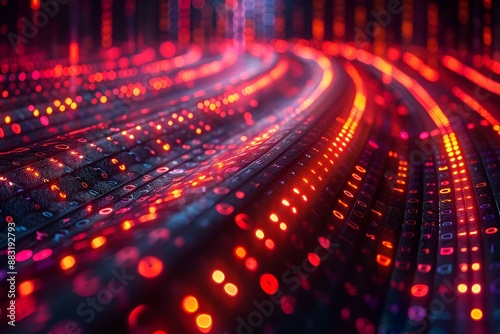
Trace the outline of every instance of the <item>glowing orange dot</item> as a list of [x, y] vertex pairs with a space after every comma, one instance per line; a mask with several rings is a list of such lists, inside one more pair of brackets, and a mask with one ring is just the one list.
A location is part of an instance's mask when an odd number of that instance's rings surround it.
[[10, 116], [6, 116], [5, 119], [5, 123], [8, 124], [11, 122], [11, 117]]
[[471, 267], [472, 269], [472, 270], [476, 271], [480, 269], [480, 264], [478, 263], [474, 263], [474, 265], [473, 263]]
[[197, 311], [199, 307], [199, 305], [197, 299], [193, 296], [187, 296], [183, 299], [182, 304], [182, 306], [185, 312], [189, 313], [193, 313]]
[[284, 223], [280, 223], [280, 229], [284, 231], [285, 230], [287, 229], [287, 225]]
[[104, 236], [100, 236], [95, 238], [91, 241], [91, 247], [94, 249], [96, 249], [102, 246], [106, 243], [106, 238]]
[[237, 247], [235, 250], [235, 254], [239, 259], [243, 259], [246, 255], [246, 250], [242, 247]]
[[481, 285], [479, 284], [475, 284], [471, 287], [471, 291], [475, 294], [476, 294], [480, 293], [481, 289]]
[[107, 97], [103, 95], [103, 96], [100, 97], [100, 102], [102, 103], [106, 103], [107, 101]]
[[138, 270], [139, 274], [146, 278], [153, 278], [157, 276], [162, 272], [163, 268], [163, 262], [158, 258], [154, 256], [147, 256], [140, 260], [140, 261], [138, 265]]
[[467, 285], [465, 284], [459, 284], [457, 288], [460, 293], [465, 293], [467, 290]]
[[129, 230], [133, 225], [130, 221], [126, 220], [128, 221], [124, 221], [122, 224], [122, 229], [125, 230]]
[[275, 214], [271, 214], [270, 217], [271, 221], [275, 222], [279, 222], [277, 221], [279, 220], [277, 215]]
[[237, 287], [233, 284], [231, 283], [227, 283], [226, 285], [225, 283], [224, 289], [227, 294], [231, 296], [235, 296], [236, 295], [238, 291]]
[[133, 90], [133, 94], [134, 96], [138, 96], [140, 93], [140, 89], [138, 88], [134, 88]]
[[472, 319], [477, 321], [482, 319], [483, 315], [483, 313], [480, 309], [476, 308], [474, 309], [472, 309], [470, 315]]
[[207, 333], [210, 329], [212, 325], [212, 318], [210, 315], [206, 314], [198, 314], [196, 317], [196, 323], [198, 327], [202, 332]]
[[67, 270], [71, 268], [75, 265], [76, 261], [74, 257], [70, 255], [67, 256], [60, 260], [60, 266], [62, 270]]
[[212, 274], [212, 278], [215, 282], [219, 284], [223, 282], [225, 280], [225, 276], [223, 272], [219, 270], [215, 270]]
[[27, 296], [31, 294], [34, 290], [34, 285], [32, 281], [26, 281], [21, 283], [18, 285], [19, 293], [21, 296]]
[[163, 147], [164, 150], [166, 151], [170, 150], [171, 146], [168, 144], [164, 144]]

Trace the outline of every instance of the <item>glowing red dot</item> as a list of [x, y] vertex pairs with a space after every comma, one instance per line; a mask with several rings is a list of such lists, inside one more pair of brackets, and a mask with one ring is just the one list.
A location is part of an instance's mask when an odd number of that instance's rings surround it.
[[411, 294], [416, 297], [422, 297], [426, 295], [427, 295], [428, 291], [429, 290], [427, 285], [425, 284], [417, 284], [413, 286], [411, 290]]
[[15, 123], [16, 124], [12, 124], [11, 129], [12, 127], [12, 131], [16, 134], [22, 133], [21, 132], [21, 128], [19, 124]]
[[318, 240], [319, 244], [324, 248], [326, 249], [330, 248], [331, 243], [330, 242], [326, 237], [319, 237]]
[[310, 263], [314, 266], [319, 266], [321, 261], [318, 255], [314, 253], [309, 253], [308, 255], [308, 259]]
[[215, 208], [218, 213], [222, 215], [229, 215], [234, 211], [234, 207], [232, 205], [225, 203], [220, 203], [216, 205]]
[[47, 126], [49, 124], [49, 120], [46, 116], [42, 116], [40, 119], [41, 124], [45, 126]]
[[253, 257], [249, 257], [245, 262], [245, 265], [249, 270], [254, 271], [257, 269], [257, 262]]
[[158, 258], [154, 256], [147, 256], [140, 260], [140, 261], [138, 265], [138, 270], [139, 274], [146, 278], [153, 278], [159, 275], [163, 270], [163, 262]]
[[260, 278], [260, 285], [264, 292], [270, 295], [271, 295], [277, 292], [278, 290], [279, 285], [278, 281], [274, 275], [267, 273], [263, 274]]

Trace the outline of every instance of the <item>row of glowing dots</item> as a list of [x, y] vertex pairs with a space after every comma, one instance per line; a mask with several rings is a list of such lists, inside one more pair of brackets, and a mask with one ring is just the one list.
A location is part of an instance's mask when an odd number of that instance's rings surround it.
[[[452, 132], [448, 137], [444, 137], [445, 146], [447, 147], [447, 151], [451, 148], [452, 144], [456, 155], [459, 155], [458, 159], [462, 158], [458, 149], [458, 143], [454, 133]], [[469, 180], [465, 177], [456, 179], [455, 182], [466, 182], [466, 184], [463, 188], [464, 196], [470, 192], [471, 185]], [[481, 285], [478, 283], [476, 283], [471, 285], [471, 290], [473, 294], [479, 294], [481, 291]], [[475, 221], [473, 207], [470, 206], [465, 209], [467, 212], [471, 212], [468, 219], [470, 223], [471, 222]], [[469, 287], [464, 283], [460, 283], [456, 289], [461, 293], [465, 293]], [[473, 263], [470, 268], [474, 271], [479, 271], [481, 267], [479, 263]], [[464, 263], [460, 265], [460, 269], [462, 272], [466, 272], [468, 268], [467, 264]], [[469, 235], [477, 235], [477, 230], [473, 231], [469, 231]], [[465, 231], [457, 234], [460, 236], [466, 236], [467, 234]], [[465, 202], [463, 196], [456, 199]], [[465, 168], [460, 171], [461, 174], [465, 174]], [[458, 173], [458, 171], [454, 171], [453, 174], [455, 177]], [[462, 161], [459, 165], [461, 167], [464, 165]], [[482, 311], [479, 309], [473, 309], [478, 311], [476, 313]], [[480, 320], [480, 318], [476, 319], [472, 318], [475, 320]], [[467, 198], [471, 198], [470, 194]], [[463, 208], [459, 209], [459, 210], [463, 211]], [[471, 226], [467, 226], [468, 228]]]
[[482, 117], [487, 121], [485, 122], [492, 124], [493, 130], [500, 134], [500, 122], [490, 113], [475, 99], [457, 87], [452, 88], [452, 93], [468, 106], [475, 111]]
[[[32, 167], [26, 167], [25, 170], [30, 173], [34, 176], [38, 178], [42, 178], [41, 172], [37, 170]], [[64, 165], [54, 158], [50, 158], [49, 161], [55, 164], [60, 168], [64, 167]], [[76, 156], [80, 159], [83, 159], [84, 157], [83, 155], [79, 155], [76, 151], [71, 151], [70, 154], [74, 156]], [[50, 190], [56, 191], [60, 189], [56, 186], [52, 185]], [[0, 181], [7, 181], [7, 177], [1, 177], [0, 175]], [[60, 194], [61, 199], [62, 198], [66, 198], [66, 194], [62, 192]], [[14, 183], [9, 181], [8, 184], [10, 186], [14, 186]], [[49, 182], [49, 180], [45, 178], [43, 178], [44, 183], [45, 182]]]
[[[54, 68], [50, 70], [40, 71], [36, 70], [31, 73], [32, 80], [37, 80], [45, 78], [59, 78], [62, 76], [74, 76], [79, 75], [83, 73], [89, 73], [85, 65], [79, 66], [63, 67], [59, 65]], [[24, 82], [27, 78], [27, 74], [23, 72], [18, 75], [19, 81]], [[7, 98], [10, 96], [10, 92], [8, 90], [4, 90], [1, 95], [3, 98]], [[40, 93], [43, 89], [42, 85], [38, 84], [35, 88], [36, 93]], [[122, 77], [133, 76], [131, 75], [135, 73], [121, 73], [120, 71], [119, 76]], [[54, 88], [58, 90], [61, 86], [61, 82], [58, 81], [54, 83]], [[106, 74], [106, 78], [116, 78], [116, 74], [108, 73], [110, 74]], [[63, 83], [65, 87], [69, 87], [70, 82], [67, 80]], [[92, 77], [91, 83], [103, 81], [94, 79], [93, 74]], [[18, 89], [13, 93], [16, 95], [20, 95], [21, 91]], [[102, 78], [102, 73], [101, 75], [98, 71], [97, 78]], [[81, 83], [81, 79], [79, 79], [79, 83]]]
[[[328, 151], [334, 154], [335, 158], [339, 158], [339, 153], [343, 151], [342, 147], [346, 148], [356, 131], [359, 122], [364, 112], [366, 105], [366, 99], [365, 90], [361, 78], [358, 73], [352, 65], [346, 65], [346, 69], [355, 84], [356, 93], [350, 113], [341, 130], [337, 135], [334, 140], [331, 141], [332, 147], [328, 148]], [[319, 173], [315, 170], [311, 168], [311, 173], [315, 174], [320, 182], [322, 182], [324, 174], [329, 172], [328, 168], [323, 166], [328, 162], [333, 166], [334, 162], [328, 154], [329, 153], [325, 153], [318, 159], [317, 164], [324, 168]], [[294, 193], [299, 195], [300, 191], [296, 188], [293, 188]], [[308, 185], [310, 182], [307, 178], [301, 178]], [[315, 187], [312, 183], [310, 186], [313, 191], [316, 191]], [[302, 200], [307, 201], [307, 197], [302, 194]], [[334, 153], [333, 148], [337, 148], [338, 153]], [[340, 121], [342, 120], [338, 119], [336, 120]]]
[[[387, 63], [381, 66], [377, 67], [375, 60], [373, 64], [383, 72], [384, 72], [384, 66], [387, 74], [392, 72], [392, 75], [410, 91], [425, 108], [438, 127], [442, 128], [450, 123], [444, 114], [427, 92], [416, 81], [408, 79], [407, 75], [402, 72], [393, 66], [387, 71]], [[454, 132], [443, 135], [443, 139], [448, 156], [451, 163], [462, 160], [461, 152]], [[427, 294], [428, 288], [425, 284], [412, 287], [412, 294], [422, 296]], [[471, 318], [474, 320], [480, 320], [482, 317], [482, 311], [475, 307], [471, 312]], [[474, 284], [471, 289], [473, 293], [478, 293], [482, 290], [479, 284]], [[452, 168], [463, 167], [463, 162], [457, 164], [452, 164]], [[460, 173], [464, 174], [467, 172], [463, 168]], [[462, 290], [466, 289], [465, 285], [460, 286]], [[454, 175], [458, 174], [458, 171], [453, 171]], [[441, 189], [441, 193], [444, 189], [449, 190], [449, 188]], [[479, 271], [479, 266], [475, 268]]]
[[403, 56], [403, 61], [409, 66], [416, 71], [418, 71], [420, 75], [426, 79], [431, 82], [435, 82], [439, 80], [439, 76], [438, 72], [429, 66], [424, 63], [419, 57], [409, 52], [405, 52]]
[[[138, 273], [145, 278], [150, 279], [157, 277], [163, 270], [163, 262], [158, 258], [154, 256], [145, 256], [138, 262], [137, 269]], [[28, 280], [20, 283], [18, 286], [18, 292], [21, 297], [26, 297], [33, 293], [37, 288], [36, 284], [38, 280]], [[75, 267], [77, 261], [73, 255], [67, 255], [61, 259], [59, 263], [60, 267], [63, 271], [67, 271]], [[102, 247], [106, 241], [103, 236], [92, 239], [92, 248], [96, 249]], [[48, 254], [44, 254], [45, 258], [49, 257], [52, 253]], [[35, 261], [35, 256], [32, 257]]]
[[415, 80], [399, 69], [396, 66], [392, 65], [380, 57], [372, 54], [362, 49], [359, 49], [349, 45], [332, 42], [323, 43], [323, 50], [327, 53], [334, 55], [340, 55], [349, 60], [353, 60], [356, 59], [362, 63], [373, 67], [378, 70], [383, 74], [394, 79], [404, 86], [421, 105], [422, 105], [439, 129], [449, 126], [449, 121], [447, 117], [427, 91]]
[[[62, 102], [59, 100], [54, 100], [53, 105], [55, 107], [49, 106], [45, 109], [45, 114], [50, 115], [56, 110], [63, 112], [70, 109], [74, 110], [78, 107], [78, 103], [82, 101], [82, 96], [77, 96], [74, 100], [69, 97]], [[39, 117], [41, 113], [40, 109], [32, 105], [28, 106], [28, 110], [32, 113], [34, 117]], [[20, 125], [18, 123], [14, 123], [11, 125], [12, 131], [16, 134], [20, 134], [22, 130]], [[41, 116], [39, 121], [45, 126], [49, 125], [49, 120], [47, 116]], [[13, 122], [11, 116], [7, 115], [4, 119], [5, 124], [9, 125]], [[105, 103], [107, 100], [106, 96], [101, 96], [100, 99], [101, 103]], [[0, 137], [3, 137], [4, 132], [0, 128]]]
[[[46, 115], [51, 115], [57, 110], [62, 113], [68, 110], [74, 110], [78, 108], [78, 103], [81, 103], [82, 99], [82, 96], [77, 96], [74, 101], [70, 96], [62, 101], [56, 99], [53, 103], [54, 107], [50, 106], [46, 107], [45, 110]], [[49, 124], [49, 120], [47, 116], [43, 115], [40, 118], [42, 111], [31, 104], [27, 109], [32, 113], [34, 117], [39, 117], [42, 124], [46, 126]], [[100, 93], [97, 93], [95, 98], [92, 100], [92, 104], [96, 104], [98, 101], [103, 104], [107, 102], [108, 98]], [[13, 123], [12, 126], [12, 131], [16, 134], [21, 133], [21, 126], [17, 123]], [[4, 122], [8, 125], [12, 123], [12, 117], [8, 115], [4, 117]], [[3, 130], [1, 133], [3, 134]]]
[[[213, 324], [212, 316], [207, 313], [198, 313], [195, 317], [195, 323], [200, 331], [204, 333], [208, 333], [211, 329]], [[182, 307], [185, 312], [190, 314], [194, 313], [198, 311], [200, 306], [197, 297], [190, 295], [188, 295], [183, 298], [182, 303]], [[230, 288], [230, 291], [236, 294], [237, 290], [235, 286], [234, 287], [235, 290], [231, 290], [234, 288]]]
[[225, 93], [222, 98], [218, 99], [212, 98], [198, 103], [197, 107], [201, 110], [206, 110], [215, 111], [223, 105], [228, 105], [237, 102], [241, 96], [247, 96], [252, 95], [270, 85], [274, 81], [283, 76], [288, 68], [288, 63], [285, 61], [280, 61], [269, 73], [256, 80], [252, 83], [236, 89], [236, 90], [241, 91], [241, 95], [237, 92], [229, 94]]
[[[364, 112], [366, 105], [366, 98], [365, 89], [363, 85], [362, 80], [358, 73], [352, 65], [348, 64], [346, 67], [347, 72], [351, 77], [355, 85], [356, 94], [353, 102], [353, 106], [347, 120], [340, 131], [331, 143], [333, 148], [335, 148], [340, 152], [344, 152], [342, 147], [346, 147], [355, 133], [359, 122]], [[322, 157], [317, 161], [318, 165], [323, 167], [323, 170], [320, 169], [320, 174], [324, 174], [329, 172], [328, 168], [322, 166], [327, 162], [322, 159], [325, 158], [333, 166], [334, 162], [327, 153], [324, 153]], [[311, 169], [311, 173], [315, 174], [320, 182], [324, 180], [315, 169]], [[300, 191], [295, 187], [293, 190], [295, 194], [299, 195]], [[309, 184], [309, 180], [303, 178], [302, 180], [307, 184]], [[316, 190], [314, 185], [309, 185], [314, 192]], [[302, 195], [302, 200], [307, 201], [306, 195]], [[339, 159], [339, 153], [334, 153], [335, 157]], [[333, 153], [333, 149], [328, 147], [329, 152]]]
[[[147, 92], [146, 88], [139, 82], [135, 84], [122, 85], [119, 89], [115, 88], [112, 93], [116, 94], [121, 93], [128, 97], [143, 95]], [[99, 72], [88, 77], [91, 83], [100, 82], [104, 79], [114, 80], [117, 76], [112, 74], [113, 72], [103, 74]], [[151, 81], [150, 79], [150, 85], [157, 90], [171, 86], [171, 82], [163, 79], [161, 80]], [[91, 103], [96, 104], [97, 102], [106, 103], [108, 99], [106, 96], [97, 93], [96, 95], [97, 99], [92, 99]], [[63, 112], [68, 108], [58, 100], [54, 100], [54, 106], [59, 109], [59, 111]], [[73, 110], [77, 108], [77, 102], [81, 102], [82, 97], [78, 96], [79, 101], [66, 102], [69, 108]], [[122, 73], [118, 76], [123, 77], [135, 75], [137, 71], [134, 69], [135, 73], [128, 73], [132, 70], [127, 70], [127, 72]], [[31, 106], [30, 109], [37, 118], [40, 113], [40, 111]], [[50, 106], [46, 108], [46, 112], [49, 116], [53, 112], [53, 108]], [[48, 125], [48, 119], [44, 118], [44, 125]], [[90, 89], [94, 89], [95, 85], [91, 84]], [[72, 100], [68, 97], [65, 101]]]
[[500, 83], [490, 78], [467, 66], [454, 57], [446, 55], [441, 58], [441, 63], [447, 68], [466, 78], [480, 87], [498, 95], [500, 95]]
[[[166, 76], [156, 77], [151, 78], [148, 83], [153, 89], [158, 90], [164, 89], [172, 86], [173, 81], [179, 83], [191, 81], [211, 75], [215, 74], [219, 72], [223, 69], [231, 64], [236, 60], [236, 55], [226, 52], [222, 60], [217, 60], [201, 66], [195, 69], [184, 70], [178, 73], [175, 79], [173, 80]], [[138, 91], [133, 90], [133, 96], [139, 96]], [[120, 91], [125, 94], [124, 87], [128, 86], [122, 86]], [[127, 93], [127, 97], [131, 97], [130, 93]], [[141, 91], [141, 95], [146, 92]], [[129, 89], [130, 92], [130, 86]]]
[[[340, 143], [341, 146], [346, 147], [352, 137], [355, 133], [359, 120], [363, 114], [366, 106], [366, 96], [364, 92], [364, 87], [362, 83], [362, 79], [352, 65], [348, 65], [347, 70], [351, 77], [355, 83], [356, 91], [356, 96], [349, 117], [336, 137], [332, 142], [332, 147], [337, 147], [340, 153], [343, 151], [342, 147], [338, 146], [336, 142]], [[330, 171], [324, 166], [319, 173], [315, 170], [311, 168], [311, 172], [317, 176], [319, 182], [323, 181], [322, 175]], [[290, 201], [286, 199], [282, 199], [281, 203], [286, 207], [291, 207], [292, 213], [296, 214], [297, 210], [295, 206], [291, 206]], [[325, 158], [332, 166], [334, 163], [326, 153], [323, 156], [317, 163], [321, 166], [327, 162], [322, 160]], [[301, 193], [298, 188], [293, 188], [293, 192], [297, 195], [301, 195], [303, 201], [307, 202], [307, 196]], [[279, 222], [278, 216], [273, 212], [270, 216], [270, 220], [275, 223]], [[310, 184], [311, 181], [306, 178], [302, 178], [303, 182], [310, 185], [311, 188], [314, 192], [316, 189], [314, 184]], [[280, 229], [284, 231], [288, 228], [287, 227], [286, 223], [280, 221]], [[263, 232], [259, 230], [255, 233], [258, 238], [261, 233], [263, 238]], [[362, 167], [356, 165], [356, 169], [360, 169], [366, 172]], [[329, 152], [333, 153], [333, 148], [328, 148]], [[335, 157], [339, 157], [338, 153], [334, 153]]]
[[[175, 126], [174, 120], [175, 122], [182, 123], [187, 120], [191, 120], [194, 118], [194, 114], [185, 110], [183, 110], [180, 115], [176, 113], [172, 114], [169, 120], [165, 121], [166, 125], [171, 126]], [[211, 126], [200, 121], [197, 126], [190, 124], [189, 129], [193, 130], [199, 135], [204, 131], [211, 131]], [[133, 139], [136, 137], [131, 132], [135, 130], [139, 131], [142, 130], [144, 125], [136, 125], [136, 126], [126, 130], [121, 130], [121, 135], [130, 138], [128, 139]], [[161, 132], [165, 125], [157, 124], [151, 120], [147, 125], [156, 130]], [[171, 148], [170, 144], [164, 143], [161, 139], [157, 139], [156, 143], [162, 146], [165, 151], [169, 151]], [[107, 137], [107, 140], [113, 140], [113, 137]], [[144, 134], [148, 135], [149, 131], [145, 130]]]
[[[442, 124], [449, 124], [447, 119], [434, 101], [424, 89], [414, 81], [412, 85], [407, 87], [420, 102], [425, 106], [431, 117], [438, 126]], [[443, 139], [447, 153], [453, 169], [464, 166], [463, 161], [458, 164], [454, 163], [457, 160], [463, 160], [461, 153], [454, 131], [443, 135]], [[414, 296], [425, 296], [428, 291], [428, 286], [424, 284], [414, 285], [411, 291]], [[478, 320], [482, 319], [482, 311], [478, 307], [471, 310], [470, 316], [474, 320]], [[471, 291], [475, 294], [481, 293], [481, 284], [472, 284]], [[459, 284], [457, 288], [459, 292], [464, 293], [467, 291], [467, 285], [463, 284]], [[479, 263], [474, 263], [471, 267], [476, 271], [480, 269]], [[467, 264], [461, 264], [461, 271], [467, 270]], [[400, 79], [406, 80], [405, 76], [398, 70]], [[444, 188], [439, 192], [449, 191], [449, 188]], [[461, 175], [466, 173], [465, 169], [460, 170]], [[459, 171], [454, 171], [452, 175], [457, 175]], [[466, 181], [468, 178], [457, 180], [458, 181]], [[446, 166], [441, 168], [447, 168]]]

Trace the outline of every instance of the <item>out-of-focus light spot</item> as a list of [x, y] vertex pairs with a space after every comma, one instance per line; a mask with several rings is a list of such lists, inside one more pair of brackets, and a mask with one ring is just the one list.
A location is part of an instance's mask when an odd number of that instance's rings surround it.
[[273, 241], [271, 239], [267, 239], [265, 242], [266, 247], [271, 250], [274, 249], [275, 245]]
[[470, 315], [472, 319], [478, 321], [482, 319], [483, 315], [483, 314], [482, 310], [478, 308], [474, 308], [473, 310], [472, 308]]
[[106, 238], [104, 236], [100, 236], [95, 238], [91, 241], [91, 247], [94, 249], [100, 248], [102, 246], [106, 243]]
[[376, 258], [376, 261], [381, 265], [385, 266], [389, 266], [391, 262], [391, 258], [388, 257], [382, 254], [378, 254]]
[[258, 265], [256, 260], [252, 257], [246, 258], [245, 265], [249, 270], [254, 271], [256, 270]]
[[227, 294], [231, 296], [236, 296], [236, 295], [238, 291], [237, 287], [233, 284], [231, 283], [227, 283], [226, 285], [225, 283], [224, 289]]
[[187, 296], [183, 299], [182, 303], [182, 307], [186, 313], [193, 313], [197, 311], [199, 307], [199, 305], [197, 299], [193, 296]]
[[209, 332], [211, 327], [212, 327], [212, 317], [208, 314], [198, 314], [196, 317], [196, 325], [198, 326], [199, 330], [203, 332], [203, 333], [207, 333]]
[[70, 255], [67, 256], [61, 259], [60, 264], [61, 269], [63, 270], [67, 270], [72, 268], [76, 263], [74, 256]]
[[246, 250], [242, 247], [236, 247], [235, 250], [235, 254], [237, 258], [242, 259], [246, 256]]
[[271, 221], [275, 222], [279, 222], [277, 221], [279, 220], [277, 215], [273, 213], [273, 214], [270, 215], [270, 217]]
[[133, 226], [132, 222], [131, 222], [127, 220], [128, 221], [124, 221], [122, 224], [122, 229], [126, 231], [127, 230], [129, 230]]
[[457, 288], [457, 290], [461, 293], [465, 293], [467, 290], [467, 285], [465, 284], [459, 284]]
[[311, 264], [316, 267], [320, 265], [321, 261], [318, 255], [314, 253], [308, 253], [308, 259]]
[[140, 275], [146, 278], [153, 278], [158, 276], [163, 270], [163, 262], [158, 258], [154, 256], [147, 256], [145, 257], [139, 261], [138, 267], [137, 269]]
[[263, 239], [264, 237], [264, 232], [262, 230], [258, 229], [259, 230], [256, 230], [255, 234], [258, 239]]
[[471, 291], [475, 294], [477, 294], [481, 292], [481, 285], [479, 284], [474, 284], [473, 286], [472, 284]]
[[28, 280], [19, 284], [18, 288], [20, 296], [27, 296], [31, 294], [34, 290], [34, 286], [33, 282]]
[[212, 274], [212, 278], [214, 281], [215, 282], [219, 284], [223, 282], [225, 280], [225, 276], [223, 272], [219, 270], [215, 270]]
[[53, 251], [51, 249], [47, 248], [46, 248], [33, 255], [33, 257], [32, 257], [34, 261], [40, 261], [44, 260], [52, 255]]
[[428, 291], [429, 290], [427, 285], [425, 284], [415, 284], [412, 288], [411, 290], [411, 294], [416, 297], [423, 297], [427, 295]]
[[264, 292], [270, 295], [272, 295], [278, 291], [279, 285], [278, 281], [274, 275], [267, 273], [260, 276], [260, 285]]

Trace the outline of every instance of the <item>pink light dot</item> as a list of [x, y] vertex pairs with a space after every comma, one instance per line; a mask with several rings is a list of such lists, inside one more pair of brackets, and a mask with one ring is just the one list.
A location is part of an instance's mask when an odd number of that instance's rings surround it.
[[429, 137], [429, 133], [427, 132], [423, 132], [421, 133], [420, 133], [419, 137], [422, 141], [423, 140]]
[[41, 124], [45, 126], [47, 126], [49, 124], [49, 120], [46, 116], [42, 116], [40, 119]]
[[41, 261], [51, 256], [52, 254], [52, 250], [50, 249], [45, 249], [33, 255], [33, 260], [36, 261]]
[[18, 262], [22, 262], [27, 260], [30, 259], [33, 254], [34, 253], [30, 250], [23, 250], [16, 254], [16, 261]]

